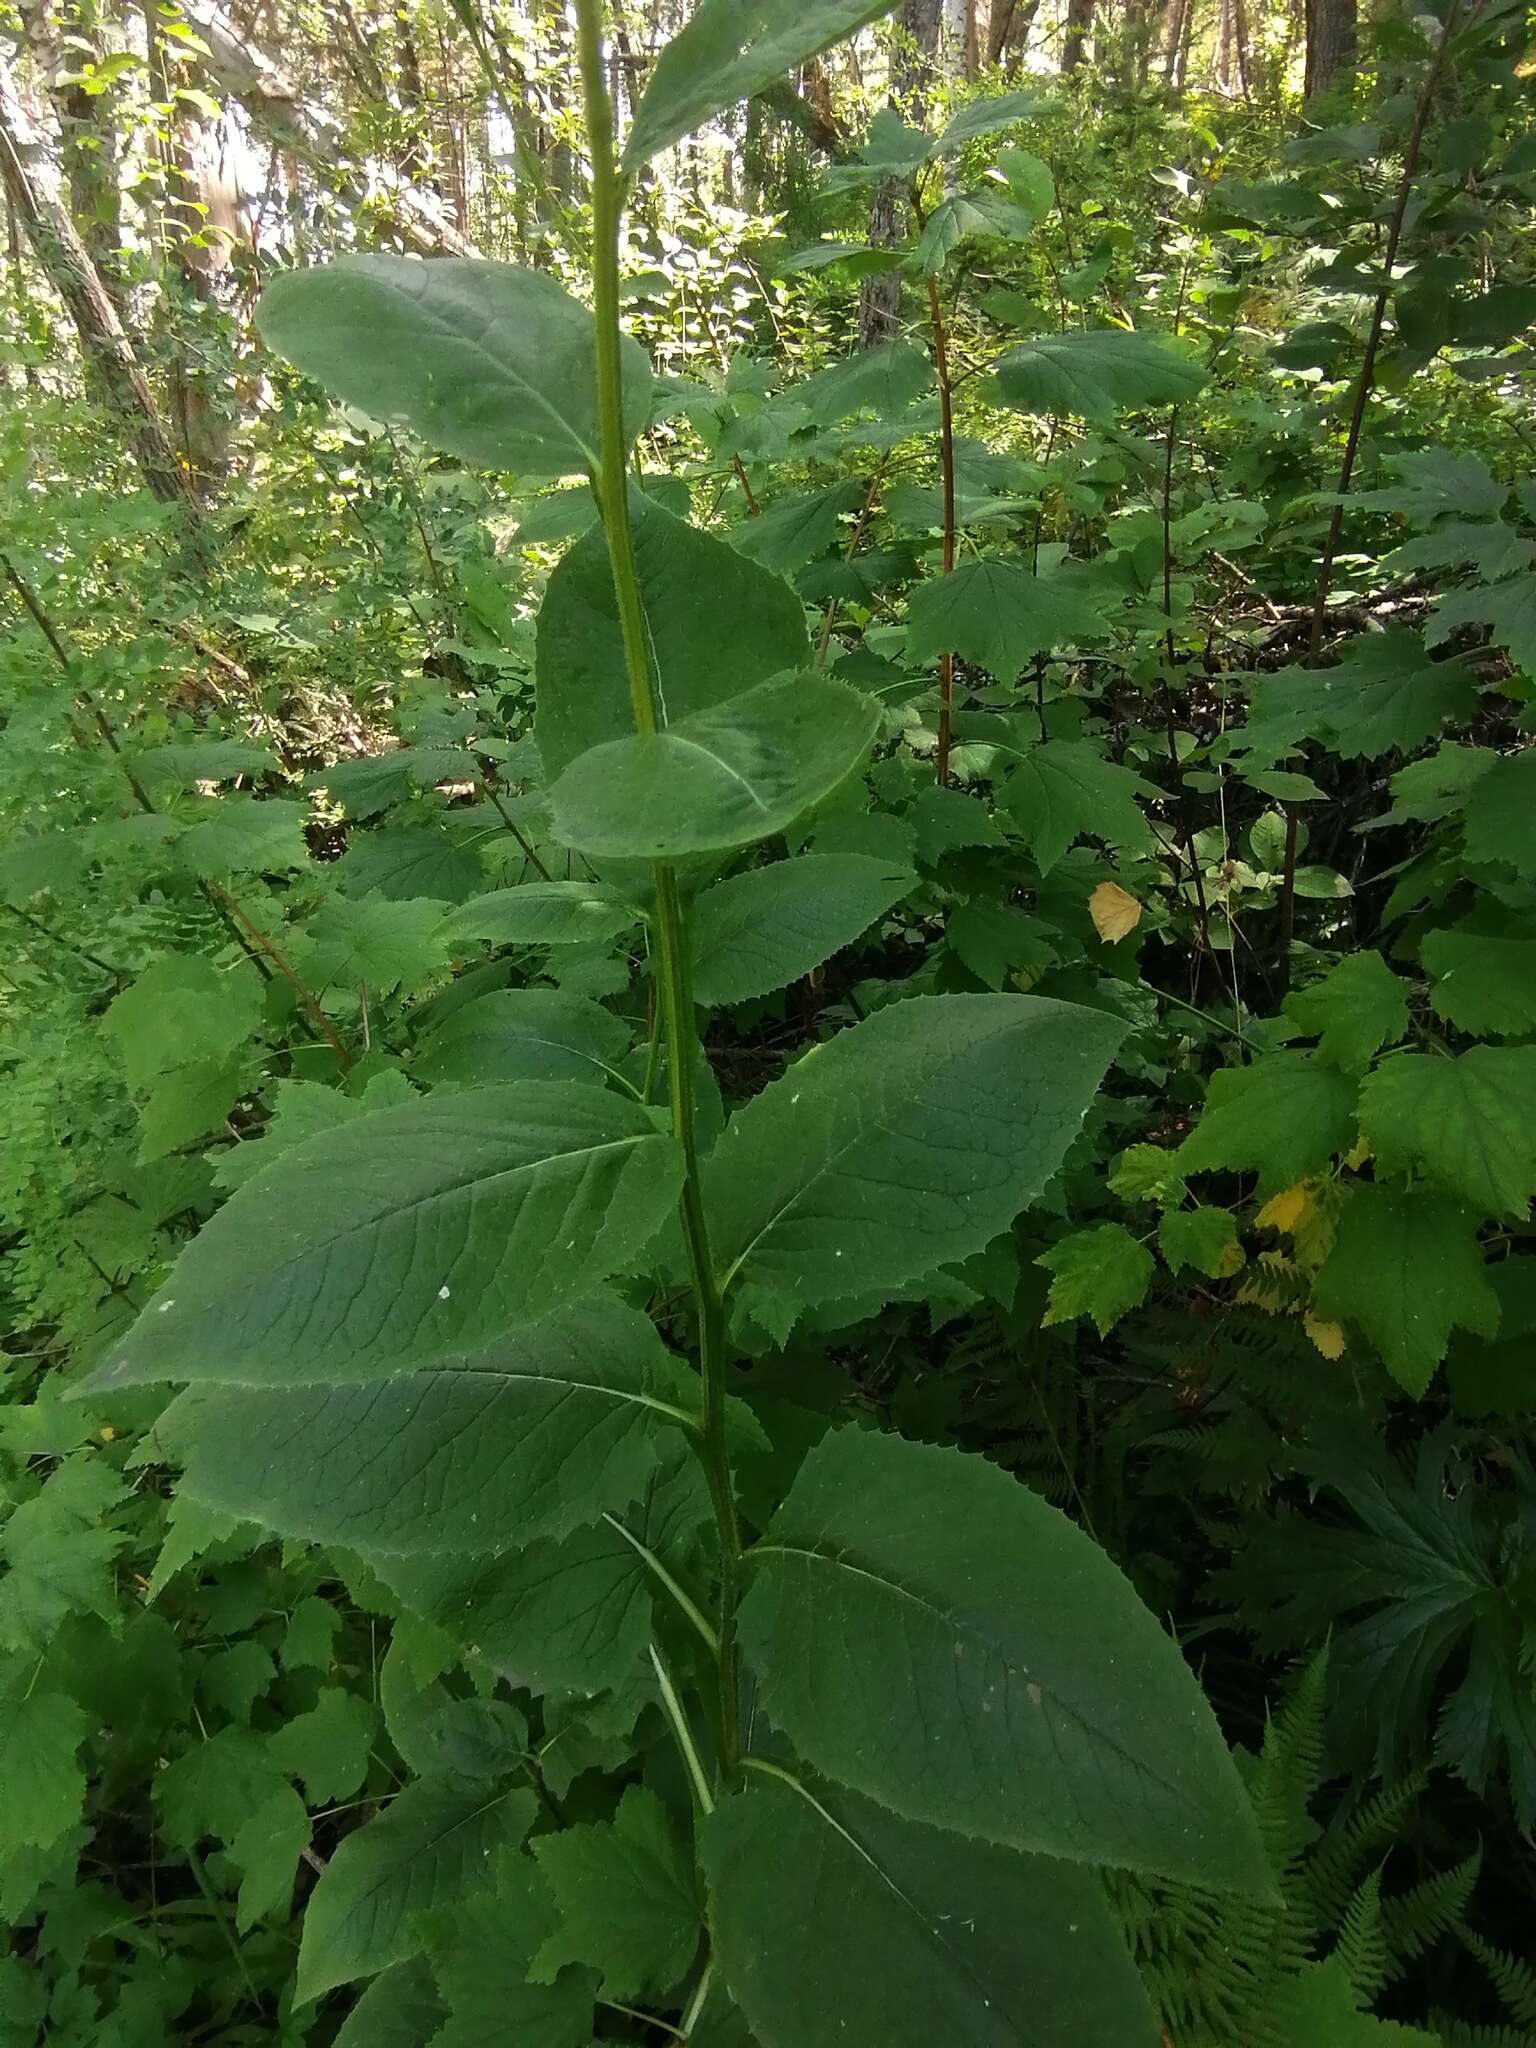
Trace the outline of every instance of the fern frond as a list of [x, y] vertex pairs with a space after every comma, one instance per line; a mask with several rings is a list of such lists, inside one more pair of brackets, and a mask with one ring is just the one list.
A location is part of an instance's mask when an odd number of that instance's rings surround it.
[[1363, 1804], [1346, 1822], [1332, 1831], [1309, 1860], [1305, 1880], [1309, 1904], [1321, 1925], [1336, 1924], [1368, 1866], [1391, 1848], [1404, 1817], [1423, 1792], [1424, 1773], [1415, 1772], [1387, 1786]]
[[1347, 1973], [1357, 2004], [1363, 2009], [1368, 2007], [1387, 1979], [1390, 1958], [1382, 1921], [1379, 1870], [1368, 1875], [1348, 1903], [1333, 1953]]
[[1463, 1926], [1459, 1931], [1465, 1945], [1484, 1967], [1513, 2018], [1521, 2027], [1536, 2028], [1536, 1968], [1496, 1948], [1470, 1929]]
[[1516, 2028], [1476, 2026], [1456, 2021], [1439, 2021], [1436, 2027], [1445, 2048], [1536, 2048], [1536, 2035]]
[[1324, 1767], [1324, 1725], [1327, 1654], [1325, 1649], [1304, 1668], [1288, 1699], [1268, 1723], [1259, 1758], [1249, 1773], [1249, 1789], [1267, 1854], [1282, 1883], [1295, 1872], [1317, 1832], [1309, 1807], [1322, 1779]]
[[1460, 1864], [1382, 1902], [1382, 1922], [1389, 1952], [1388, 1982], [1400, 1979], [1408, 1963], [1417, 1959], [1433, 1941], [1455, 1929], [1462, 1920], [1481, 1871], [1482, 1851], [1478, 1848]]

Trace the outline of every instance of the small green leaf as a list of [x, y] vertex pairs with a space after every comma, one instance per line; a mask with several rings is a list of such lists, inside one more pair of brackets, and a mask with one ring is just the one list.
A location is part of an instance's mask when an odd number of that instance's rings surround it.
[[653, 735], [628, 737], [593, 748], [565, 770], [550, 792], [555, 834], [565, 843], [597, 857], [671, 861], [690, 855], [728, 852], [776, 835], [838, 788], [865, 758], [880, 723], [879, 705], [844, 684], [804, 673], [764, 683], [723, 705], [693, 714]]
[[532, 1847], [538, 1866], [554, 1898], [559, 1924], [537, 1953], [531, 1973], [535, 1982], [550, 1983], [567, 1964], [584, 1964], [600, 1971], [604, 1997], [621, 2001], [663, 1996], [682, 1980], [698, 1948], [702, 1927], [691, 1856], [658, 1796], [638, 1784], [625, 1791], [613, 1821], [574, 1826], [542, 1837]]
[[84, 1710], [68, 1696], [40, 1688], [23, 1696], [12, 1693], [0, 1697], [0, 1779], [6, 1794], [0, 1801], [0, 1855], [8, 1856], [28, 1848], [48, 1849], [81, 1819], [86, 1791], [85, 1773], [76, 1756], [90, 1728]]
[[264, 1917], [287, 1920], [299, 1861], [310, 1841], [310, 1823], [304, 1802], [291, 1787], [282, 1786], [252, 1813], [228, 1846], [230, 1859], [241, 1872], [236, 1918], [237, 1932], [243, 1934]]
[[368, 1701], [337, 1686], [321, 1687], [315, 1707], [286, 1721], [269, 1737], [271, 1754], [287, 1773], [302, 1780], [310, 1806], [316, 1807], [347, 1799], [362, 1786], [375, 1732], [375, 1713]]
[[1354, 1141], [1356, 1088], [1353, 1080], [1304, 1052], [1277, 1052], [1264, 1055], [1245, 1068], [1222, 1069], [1213, 1075], [1202, 1118], [1174, 1156], [1181, 1173], [1221, 1170], [1255, 1171], [1260, 1176], [1260, 1193], [1277, 1191], [1321, 1170], [1336, 1155], [1349, 1151]]
[[971, 142], [989, 137], [1040, 113], [1042, 100], [1038, 90], [1028, 87], [994, 96], [975, 98], [950, 120], [940, 136], [933, 152], [937, 155], [954, 155]]
[[1468, 804], [1465, 833], [1466, 852], [1471, 859], [1509, 864], [1525, 877], [1536, 875], [1536, 746], [1500, 759], [1476, 784], [1475, 798]]
[[694, 996], [706, 1007], [743, 1002], [789, 985], [856, 941], [915, 886], [912, 873], [886, 861], [853, 854], [812, 854], [750, 870], [716, 884], [698, 897], [693, 910]]
[[504, 947], [541, 946], [599, 943], [616, 937], [638, 923], [641, 912], [618, 891], [598, 883], [544, 882], [505, 889], [472, 899], [442, 922], [441, 933], [451, 943], [480, 939]]
[[1091, 419], [1108, 419], [1128, 409], [1183, 403], [1206, 383], [1206, 370], [1153, 335], [1107, 328], [1044, 336], [1015, 348], [995, 366], [1004, 402], [1036, 415], [1075, 414]]
[[1407, 985], [1389, 969], [1379, 953], [1367, 951], [1345, 955], [1321, 981], [1289, 996], [1282, 1007], [1302, 1033], [1318, 1037], [1318, 1056], [1326, 1062], [1347, 1071], [1364, 1067], [1382, 1046], [1400, 1041], [1408, 1027]]
[[993, 188], [966, 193], [952, 193], [939, 203], [925, 225], [916, 254], [916, 265], [924, 275], [937, 276], [944, 270], [953, 254], [966, 242], [985, 238], [1021, 241], [1028, 237], [1039, 216], [1009, 197], [1006, 192]]
[[623, 169], [633, 173], [668, 146], [704, 125], [711, 117], [754, 95], [891, 9], [895, 0], [800, 0], [787, 11], [780, 0], [702, 0], [689, 22], [661, 52], [642, 98], [623, 154]]
[[1110, 761], [1086, 741], [1053, 740], [1028, 748], [1011, 771], [1001, 798], [1002, 807], [1015, 824], [1043, 874], [1050, 872], [1075, 840], [1087, 836], [1132, 853], [1150, 850], [1155, 841], [1136, 799], [1153, 797], [1158, 793], [1133, 772]]
[[1108, 1223], [1066, 1236], [1035, 1262], [1052, 1274], [1044, 1326], [1053, 1326], [1087, 1315], [1102, 1335], [1144, 1300], [1156, 1270], [1151, 1253], [1120, 1224]]
[[930, 662], [944, 652], [953, 652], [985, 668], [1001, 681], [1013, 683], [1036, 654], [1088, 639], [1101, 639], [1107, 631], [1099, 604], [1061, 581], [1044, 581], [1024, 568], [997, 560], [980, 560], [961, 565], [951, 575], [931, 577], [914, 590], [909, 611], [908, 659], [914, 663]]
[[423, 1916], [432, 1910], [459, 1904], [483, 1882], [487, 1863], [502, 1849], [519, 1844], [539, 1812], [533, 1793], [519, 1790], [492, 1796], [483, 1789], [421, 1780], [402, 1790], [383, 1814], [350, 1833], [331, 1856], [313, 1892], [305, 1916], [294, 1994], [296, 2004], [308, 2004], [339, 1985], [410, 1959], [424, 1948]]
[[[266, 285], [257, 320], [265, 341], [338, 398], [381, 421], [406, 424], [430, 445], [478, 466], [536, 477], [594, 473], [600, 464], [593, 316], [544, 272], [476, 260], [438, 259], [429, 262], [384, 255], [357, 255], [315, 268], [282, 272]], [[631, 439], [646, 422], [652, 385], [649, 363], [634, 342], [623, 344], [626, 411]]]
[[586, 1086], [528, 1082], [419, 1100], [362, 1117], [285, 1152], [225, 1205], [183, 1252], [171, 1277], [112, 1355], [83, 1385], [91, 1391], [177, 1379], [294, 1386], [329, 1380], [373, 1380], [465, 1350], [518, 1322], [547, 1313], [622, 1267], [659, 1229], [676, 1196], [680, 1173], [672, 1144], [639, 1105]]
[[1452, 1058], [1407, 1053], [1387, 1061], [1366, 1079], [1360, 1095], [1361, 1133], [1370, 1141], [1379, 1171], [1391, 1174], [1421, 1171], [1429, 1181], [1485, 1217], [1525, 1219], [1536, 1183], [1536, 1135], [1530, 1112], [1536, 1100], [1536, 1047], [1478, 1047]]
[[1354, 1322], [1375, 1345], [1392, 1376], [1415, 1398], [1422, 1397], [1446, 1351], [1453, 1327], [1462, 1327], [1490, 1340], [1498, 1333], [1499, 1301], [1489, 1281], [1477, 1237], [1475, 1217], [1450, 1200], [1420, 1192], [1408, 1194], [1373, 1185], [1355, 1185], [1345, 1197], [1332, 1250], [1316, 1278], [1313, 1303], [1320, 1316]]
[[497, 1859], [492, 1883], [481, 1883], [461, 1904], [432, 1913], [426, 1924], [436, 1975], [451, 2017], [430, 2039], [430, 2048], [489, 2048], [493, 2042], [517, 2048], [588, 2048], [593, 2039], [595, 1976], [585, 1969], [566, 1969], [549, 1985], [530, 1981], [534, 1955], [555, 1930], [556, 1916], [549, 1892], [531, 1856], [505, 1853]]
[[864, 487], [854, 478], [821, 491], [780, 499], [734, 528], [729, 539], [737, 551], [778, 575], [788, 575], [828, 551], [841, 531], [842, 514], [857, 509], [865, 497]]
[[700, 1830], [717, 1958], [728, 1989], [764, 2048], [1066, 2048], [1155, 2048], [1159, 2029], [1094, 1875], [897, 1818], [849, 1791], [795, 1785], [753, 1770], [746, 1788], [722, 1802]]
[[203, 956], [172, 954], [160, 958], [112, 1001], [103, 1018], [104, 1027], [116, 1044], [131, 1087], [144, 1091], [163, 1075], [202, 1063], [222, 1064], [243, 1048], [261, 1019], [261, 982], [246, 962], [226, 972]]
[[1159, 1221], [1159, 1247], [1171, 1272], [1178, 1274], [1187, 1264], [1211, 1279], [1229, 1278], [1243, 1267], [1244, 1259], [1233, 1214], [1223, 1209], [1201, 1206], [1188, 1210], [1168, 1209]]
[[833, 1430], [812, 1450], [764, 1538], [748, 1552], [751, 1586], [740, 1613], [741, 1638], [769, 1717], [812, 1765], [908, 1818], [1019, 1848], [1263, 1892], [1270, 1889], [1256, 1827], [1214, 1717], [1178, 1649], [1109, 1558], [1073, 1522], [983, 1458], [850, 1427]]

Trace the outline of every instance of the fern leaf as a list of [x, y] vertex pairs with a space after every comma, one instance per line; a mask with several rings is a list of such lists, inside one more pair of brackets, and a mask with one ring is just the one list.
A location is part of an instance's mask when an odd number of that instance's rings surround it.
[[1536, 2028], [1536, 1968], [1494, 1947], [1470, 1929], [1463, 1927], [1460, 1931], [1462, 1940], [1474, 1956], [1482, 1963], [1510, 2014], [1521, 2027]]

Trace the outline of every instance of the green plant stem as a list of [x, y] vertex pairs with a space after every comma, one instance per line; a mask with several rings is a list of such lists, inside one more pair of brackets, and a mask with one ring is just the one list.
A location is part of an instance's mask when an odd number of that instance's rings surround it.
[[[943, 574], [947, 577], [955, 570], [958, 532], [952, 383], [950, 376], [948, 342], [938, 278], [928, 278], [928, 298], [934, 362], [939, 391], [941, 418], [940, 448], [943, 492]], [[955, 656], [951, 649], [940, 657], [940, 703], [935, 761], [936, 780], [940, 786], [948, 785], [952, 739]]]
[[[711, 1251], [702, 1195], [694, 1082], [696, 1035], [688, 939], [675, 870], [665, 863], [654, 869], [657, 985], [665, 1041], [674, 1135], [683, 1156], [682, 1224], [698, 1314], [703, 1413], [698, 1447], [709, 1486], [720, 1546], [719, 1701], [721, 1763], [733, 1775], [739, 1751], [739, 1685], [734, 1626], [740, 1576], [741, 1542], [726, 1431], [725, 1314]], [[629, 507], [625, 453], [618, 252], [625, 194], [615, 155], [613, 117], [603, 56], [601, 0], [577, 0], [578, 40], [592, 164], [593, 264], [601, 460], [594, 482], [608, 545], [636, 732], [642, 737], [656, 734], [659, 723]]]

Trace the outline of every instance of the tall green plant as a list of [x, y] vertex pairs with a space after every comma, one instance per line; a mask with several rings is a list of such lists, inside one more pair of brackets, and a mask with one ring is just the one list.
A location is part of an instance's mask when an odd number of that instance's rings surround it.
[[[588, 474], [601, 522], [554, 573], [539, 624], [538, 731], [556, 836], [608, 884], [592, 901], [646, 923], [670, 1105], [662, 1114], [609, 1057], [588, 1059], [585, 1079], [505, 1079], [372, 1109], [274, 1153], [197, 1237], [90, 1389], [185, 1381], [158, 1428], [192, 1502], [359, 1555], [399, 1601], [533, 1697], [540, 1737], [492, 1718], [450, 1746], [413, 1738], [409, 1698], [395, 1698], [396, 1743], [420, 1775], [340, 1847], [312, 1894], [299, 1965], [300, 2002], [385, 1971], [341, 2036], [361, 2043], [387, 2012], [403, 2039], [479, 2041], [488, 2023], [580, 2048], [597, 1997], [611, 2010], [664, 2012], [681, 2038], [791, 2048], [862, 2042], [1153, 2044], [1158, 2029], [1097, 1879], [1099, 1865], [1261, 1892], [1269, 1885], [1253, 1818], [1213, 1717], [1176, 1648], [1103, 1552], [1063, 1516], [983, 1460], [855, 1426], [835, 1427], [790, 1471], [732, 1385], [732, 1318], [786, 1330], [805, 1312], [902, 1296], [1004, 1232], [1059, 1166], [1124, 1032], [1105, 1014], [1014, 994], [899, 1000], [811, 1053], [712, 1134], [694, 997], [695, 905], [726, 859], [779, 844], [864, 765], [883, 723], [876, 702], [814, 670], [802, 610], [779, 580], [635, 490], [628, 457], [653, 403], [650, 365], [619, 330], [621, 210], [640, 159], [880, 10], [859, 0], [810, 0], [795, 9], [707, 0], [660, 61], [620, 166], [605, 78], [599, 0], [577, 0], [594, 192], [591, 315], [544, 276], [485, 263], [355, 258], [275, 282], [262, 313], [266, 337], [343, 399], [408, 424], [437, 448], [532, 475]], [[618, 1702], [601, 1756], [620, 1797], [567, 1810], [547, 1766], [576, 1700]], [[790, 856], [753, 869], [769, 886], [732, 904], [738, 959], [811, 861]]]

